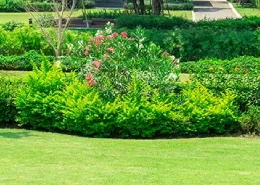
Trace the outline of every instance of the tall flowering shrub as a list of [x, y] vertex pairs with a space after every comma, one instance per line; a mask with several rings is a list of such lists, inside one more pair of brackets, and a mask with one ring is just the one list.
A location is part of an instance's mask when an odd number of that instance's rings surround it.
[[161, 50], [161, 48], [152, 43], [145, 43], [144, 30], [138, 28], [132, 38], [127, 32], [116, 33], [112, 31], [113, 25], [108, 23], [106, 29], [102, 31], [98, 31], [95, 37], [91, 37], [85, 49], [84, 55], [88, 58], [89, 62], [85, 66], [83, 71], [84, 71], [86, 81], [86, 85], [98, 87], [103, 93], [107, 93], [106, 95], [112, 96], [128, 92], [127, 85], [132, 78], [133, 71], [136, 71], [138, 78], [153, 87], [158, 88], [170, 83], [174, 83], [178, 78], [178, 71], [175, 59], [166, 52]]

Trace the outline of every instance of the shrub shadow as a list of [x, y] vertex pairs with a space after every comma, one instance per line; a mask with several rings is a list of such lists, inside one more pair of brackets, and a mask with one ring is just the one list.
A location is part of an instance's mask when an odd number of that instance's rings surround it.
[[4, 138], [19, 139], [24, 137], [28, 137], [32, 136], [30, 132], [24, 131], [22, 132], [4, 132], [0, 133], [0, 138]]

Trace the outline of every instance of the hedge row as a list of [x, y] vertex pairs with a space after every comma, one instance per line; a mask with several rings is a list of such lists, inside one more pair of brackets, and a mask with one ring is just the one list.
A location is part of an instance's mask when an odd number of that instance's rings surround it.
[[185, 62], [181, 63], [181, 71], [184, 73], [188, 73], [192, 74], [197, 73], [201, 73], [222, 74], [245, 74], [249, 75], [250, 74], [259, 75], [260, 73], [260, 58], [258, 58], [247, 56], [243, 56], [229, 60], [213, 59], [202, 59], [197, 62]]
[[[175, 3], [163, 4], [163, 9], [166, 10], [192, 10], [193, 8], [193, 3], [191, 2], [186, 2], [184, 3]], [[127, 3], [129, 4], [124, 4], [124, 8], [128, 10], [133, 10], [134, 8], [133, 9], [133, 4], [131, 3]], [[151, 11], [152, 10], [152, 6], [149, 4], [145, 4], [145, 8], [147, 11]]]
[[190, 28], [193, 27], [199, 28], [202, 27], [208, 27], [216, 29], [220, 29], [227, 28], [234, 30], [240, 30], [244, 29], [249, 30], [256, 30], [259, 26], [260, 28], [260, 17], [246, 17], [242, 19], [228, 19], [224, 20], [206, 21], [200, 21], [196, 23], [186, 19], [178, 17], [174, 17], [152, 16], [146, 16], [128, 15], [124, 15], [117, 18], [117, 27], [119, 28], [123, 27], [132, 29], [137, 27], [138, 26], [142, 26], [140, 27], [151, 29], [151, 28], [162, 29]]

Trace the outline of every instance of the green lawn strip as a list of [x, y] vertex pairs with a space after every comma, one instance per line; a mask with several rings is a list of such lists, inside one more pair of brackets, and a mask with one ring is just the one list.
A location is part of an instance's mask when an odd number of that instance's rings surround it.
[[237, 10], [237, 11], [242, 17], [247, 16], [256, 16], [260, 17], [260, 10], [252, 7], [247, 6], [243, 6], [236, 3], [233, 3], [234, 8]]
[[38, 185], [53, 184], [57, 185], [62, 184], [115, 185], [130, 185], [134, 184], [143, 185], [164, 185], [168, 184], [181, 185], [198, 185], [207, 184], [216, 185], [220, 184], [237, 185], [260, 184], [260, 139], [240, 138], [207, 138], [160, 140], [132, 140], [110, 139], [93, 139], [59, 134], [22, 130], [0, 129], [0, 141], [1, 145], [0, 150], [0, 184], [4, 185], [11, 184]]
[[[29, 18], [31, 18], [31, 16], [30, 14], [26, 12], [21, 12], [23, 13], [0, 13], [0, 24], [2, 24], [12, 20], [17, 22], [28, 23]], [[185, 18], [191, 20], [192, 18], [192, 12], [190, 11], [170, 11], [171, 16], [176, 16]], [[73, 17], [77, 17], [82, 15], [82, 11], [80, 10], [78, 10], [73, 13]], [[89, 11], [94, 12], [99, 11], [104, 9], [91, 9], [87, 11]], [[44, 13], [49, 13], [51, 12], [36, 12], [38, 13], [33, 13], [37, 16]], [[108, 9], [107, 12], [112, 11], [114, 11]], [[52, 13], [55, 17], [57, 15], [54, 13]]]

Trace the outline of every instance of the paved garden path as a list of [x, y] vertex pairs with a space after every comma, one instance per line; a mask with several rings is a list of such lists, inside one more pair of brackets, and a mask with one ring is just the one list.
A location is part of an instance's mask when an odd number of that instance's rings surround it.
[[196, 21], [202, 20], [205, 19], [217, 19], [236, 18], [241, 18], [241, 17], [236, 11], [230, 3], [229, 3], [225, 0], [193, 0], [194, 5], [193, 14], [193, 20]]

